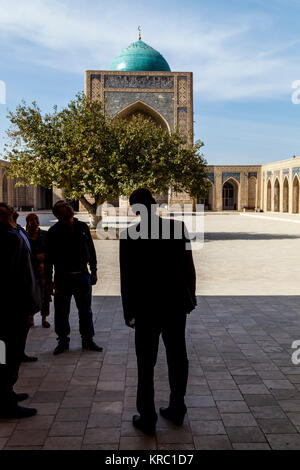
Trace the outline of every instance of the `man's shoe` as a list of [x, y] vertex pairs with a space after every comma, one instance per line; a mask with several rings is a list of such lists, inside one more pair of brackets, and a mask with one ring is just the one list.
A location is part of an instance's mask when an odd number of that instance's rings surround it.
[[36, 415], [37, 411], [35, 408], [30, 408], [22, 407], [16, 404], [12, 406], [8, 406], [4, 411], [4, 409], [0, 409], [0, 418], [9, 419], [19, 419], [29, 417]]
[[53, 354], [56, 355], [58, 355], [64, 353], [64, 352], [69, 350], [69, 343], [59, 342], [57, 346], [54, 350]]
[[22, 363], [30, 363], [38, 361], [38, 358], [37, 357], [29, 356], [25, 354], [24, 354], [21, 360]]
[[19, 393], [13, 392], [12, 399], [16, 402], [20, 402], [28, 399], [29, 397], [30, 396], [26, 393]]
[[181, 426], [183, 423], [186, 412], [186, 408], [185, 410], [178, 410], [169, 407], [165, 408], [160, 408], [160, 413], [162, 417], [170, 421], [179, 426]]
[[134, 415], [132, 419], [132, 422], [135, 427], [140, 430], [146, 434], [151, 434], [155, 433], [156, 425], [156, 421], [152, 422], [149, 422], [142, 419], [140, 415]]
[[90, 341], [83, 340], [82, 343], [82, 349], [92, 351], [100, 352], [104, 349], [103, 348], [98, 346], [93, 340], [88, 340]]

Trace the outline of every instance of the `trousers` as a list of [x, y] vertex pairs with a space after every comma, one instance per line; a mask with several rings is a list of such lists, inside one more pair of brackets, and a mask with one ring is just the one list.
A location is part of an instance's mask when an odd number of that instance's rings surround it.
[[188, 376], [188, 361], [185, 337], [186, 317], [186, 313], [181, 313], [172, 316], [162, 313], [162, 315], [155, 315], [155, 319], [145, 321], [144, 319], [136, 319], [135, 332], [135, 344], [137, 360], [138, 375], [137, 398], [137, 409], [142, 418], [149, 421], [156, 421], [157, 417], [154, 398], [154, 369], [156, 364], [159, 344], [159, 339], [161, 334], [165, 346], [168, 369], [168, 376], [170, 388], [169, 406], [178, 410], [185, 409], [184, 399], [186, 391]]
[[18, 314], [11, 315], [10, 318], [1, 319], [0, 324], [0, 403], [0, 407], [4, 407], [12, 404], [13, 388], [18, 379], [18, 375], [27, 335], [28, 331], [28, 317], [24, 316], [20, 317]]
[[91, 276], [87, 271], [77, 274], [68, 274], [63, 276], [58, 274], [55, 277], [55, 284], [56, 288], [54, 298], [54, 308], [55, 312], [54, 316], [55, 326], [55, 331], [58, 337], [58, 340], [67, 342], [69, 341], [70, 327], [69, 320], [71, 299], [74, 295], [76, 305], [78, 310], [79, 320], [79, 330], [83, 340], [89, 340], [93, 338], [94, 334], [93, 318], [91, 306], [92, 296], [92, 291]]

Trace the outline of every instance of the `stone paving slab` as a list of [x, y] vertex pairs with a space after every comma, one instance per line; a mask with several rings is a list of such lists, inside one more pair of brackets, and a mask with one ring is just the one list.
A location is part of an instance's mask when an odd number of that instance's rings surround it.
[[[49, 330], [40, 327], [40, 317], [36, 315], [36, 325], [30, 332], [26, 352], [39, 355], [39, 362], [32, 364], [22, 364], [16, 391], [29, 393], [31, 398], [24, 403], [38, 408], [38, 416], [25, 420], [0, 420], [0, 449], [156, 449], [160, 450], [223, 449], [300, 449], [300, 366], [291, 364], [292, 342], [300, 338], [300, 296], [288, 294], [298, 293], [300, 276], [299, 249], [300, 225], [289, 222], [228, 215], [223, 217], [211, 215], [205, 218], [206, 242], [203, 250], [196, 254], [198, 307], [187, 319], [187, 339], [190, 369], [187, 397], [188, 413], [181, 429], [159, 417], [156, 435], [147, 437], [132, 427], [131, 418], [135, 412], [135, 394], [137, 378], [134, 348], [134, 333], [124, 326], [119, 289], [118, 241], [96, 241], [100, 279], [94, 290], [93, 307], [97, 342], [105, 348], [102, 353], [82, 352], [78, 325], [78, 318], [72, 303], [71, 324], [72, 332], [69, 352], [57, 357], [52, 352], [56, 344], [56, 336], [52, 326]], [[157, 407], [167, 405], [168, 397], [167, 369], [164, 348], [160, 345], [155, 381]], [[53, 325], [53, 311], [49, 320]]]
[[[72, 330], [70, 351], [58, 357], [53, 356], [52, 352], [56, 342], [52, 328], [47, 331], [36, 325], [30, 332], [27, 351], [40, 357], [38, 363], [22, 365], [16, 391], [29, 391], [31, 398], [25, 403], [39, 408], [38, 416], [25, 420], [0, 420], [0, 448], [5, 449], [165, 449], [171, 450], [212, 449], [300, 449], [300, 393], [294, 380], [300, 369], [291, 363], [292, 341], [300, 337], [300, 297], [292, 296], [263, 297], [225, 296], [219, 297], [199, 296], [197, 309], [188, 317], [187, 336], [190, 370], [187, 398], [188, 411], [183, 427], [177, 427], [159, 417], [156, 435], [147, 437], [132, 426], [131, 418], [135, 412], [136, 369], [133, 332], [124, 326], [122, 315], [121, 301], [118, 296], [93, 296], [93, 307], [95, 319], [96, 340], [105, 348], [101, 353], [85, 352], [81, 351], [77, 315], [72, 305], [71, 324]], [[167, 405], [168, 397], [167, 369], [164, 350], [161, 343], [155, 377], [157, 407]], [[269, 350], [262, 355], [249, 355], [243, 347], [246, 336], [261, 354], [265, 343], [260, 340], [262, 336], [277, 346], [285, 340], [283, 360], [278, 362], [278, 356]], [[223, 352], [225, 343], [235, 349], [234, 359]], [[216, 335], [216, 329], [224, 333], [219, 344], [220, 335]]]

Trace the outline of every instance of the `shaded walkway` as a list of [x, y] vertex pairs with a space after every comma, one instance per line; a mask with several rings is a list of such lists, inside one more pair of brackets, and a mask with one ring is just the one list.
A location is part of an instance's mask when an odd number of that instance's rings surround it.
[[[37, 326], [31, 331], [27, 351], [38, 354], [40, 359], [36, 364], [22, 366], [17, 390], [29, 392], [32, 398], [27, 402], [39, 409], [38, 416], [26, 420], [0, 421], [0, 447], [7, 449], [223, 449], [300, 449], [300, 367], [291, 363], [291, 343], [300, 338], [300, 296], [267, 297], [249, 296], [208, 296], [199, 297], [197, 310], [190, 315], [188, 322], [188, 346], [190, 362], [190, 373], [187, 398], [188, 414], [182, 428], [178, 428], [159, 418], [156, 436], [148, 437], [133, 428], [130, 420], [135, 408], [136, 372], [133, 333], [124, 326], [119, 296], [96, 296], [93, 300], [97, 341], [104, 346], [104, 353], [81, 352], [78, 332], [77, 317], [72, 313], [72, 331], [70, 352], [58, 357], [51, 355], [55, 344], [55, 332]], [[156, 397], [157, 407], [166, 405], [168, 396], [167, 370], [164, 352], [161, 347], [156, 373]]]

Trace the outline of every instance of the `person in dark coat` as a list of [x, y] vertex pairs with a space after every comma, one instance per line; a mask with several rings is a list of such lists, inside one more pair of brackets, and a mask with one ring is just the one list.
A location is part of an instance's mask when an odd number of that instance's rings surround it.
[[137, 408], [139, 415], [133, 416], [133, 424], [144, 432], [154, 432], [157, 419], [154, 398], [154, 368], [156, 364], [160, 333], [166, 349], [170, 390], [169, 407], [160, 409], [161, 415], [177, 424], [182, 424], [186, 412], [185, 397], [188, 375], [188, 362], [185, 339], [186, 315], [196, 307], [195, 289], [196, 281], [192, 252], [186, 245], [190, 243], [184, 223], [173, 219], [164, 219], [156, 215], [157, 204], [148, 189], [137, 189], [130, 197], [130, 204], [133, 211], [141, 216], [141, 221], [121, 233], [120, 238], [120, 258], [121, 292], [125, 322], [127, 326], [135, 328], [135, 343], [138, 371]]
[[[54, 290], [55, 330], [57, 336], [58, 344], [54, 351], [55, 355], [60, 354], [69, 349], [69, 340], [70, 328], [69, 319], [71, 298], [74, 296], [79, 316], [79, 328], [82, 339], [82, 349], [101, 352], [102, 348], [93, 341], [94, 331], [91, 303], [92, 297], [92, 287], [97, 281], [97, 258], [92, 238], [87, 224], [75, 218], [73, 208], [66, 201], [57, 201], [53, 208], [53, 214], [58, 218], [58, 222], [48, 230], [46, 241], [46, 255], [47, 283], [52, 285]], [[55, 270], [54, 284], [52, 282], [53, 266]], [[87, 271], [89, 266], [91, 272]]]
[[[42, 324], [43, 328], [50, 328], [50, 323], [46, 320], [50, 313], [51, 291], [51, 286], [47, 283], [45, 266], [46, 244], [46, 239], [47, 231], [41, 229], [38, 215], [34, 213], [31, 213], [26, 216], [26, 233], [30, 243], [32, 254], [35, 260], [36, 268], [41, 288], [41, 296], [42, 306], [41, 310]], [[34, 318], [32, 315], [31, 320], [31, 326], [34, 326]]]
[[24, 240], [16, 228], [13, 208], [4, 203], [0, 203], [0, 275], [1, 297], [0, 324], [0, 336], [1, 346], [5, 346], [5, 360], [0, 365], [0, 418], [21, 418], [36, 415], [37, 409], [21, 407], [17, 403], [28, 398], [28, 394], [18, 394], [14, 392], [13, 388], [18, 378], [18, 373], [24, 349], [24, 339], [27, 333], [29, 312], [34, 313], [40, 310], [40, 298], [38, 289], [29, 251]]
[[[35, 276], [35, 284], [37, 292], [36, 294], [41, 297], [41, 290], [40, 282], [36, 260], [36, 259], [32, 251], [31, 244], [29, 240], [28, 236], [26, 232], [23, 228], [18, 222], [19, 213], [13, 208], [13, 218], [14, 226], [17, 231], [24, 242], [31, 260], [31, 264], [33, 268], [33, 272]], [[29, 331], [32, 326], [32, 321], [33, 317], [36, 312], [28, 312], [28, 318], [27, 331], [23, 338], [24, 346], [24, 351], [23, 356], [21, 362], [25, 362], [27, 363], [34, 362], [38, 361], [38, 358], [34, 356], [29, 356], [25, 353], [25, 349], [28, 335]]]

